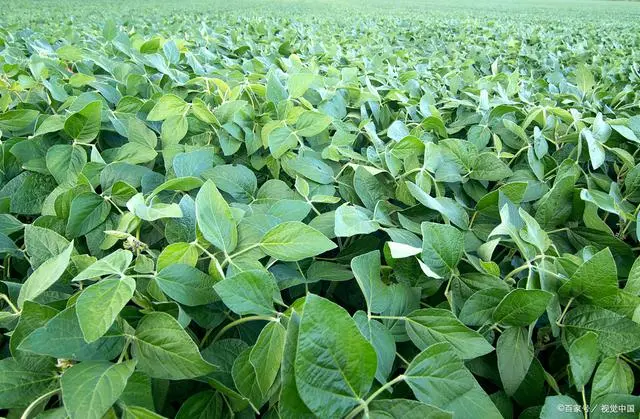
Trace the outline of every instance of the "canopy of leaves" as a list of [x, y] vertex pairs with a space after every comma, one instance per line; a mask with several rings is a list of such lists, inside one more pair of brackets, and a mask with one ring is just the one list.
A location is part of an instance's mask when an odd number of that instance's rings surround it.
[[586, 417], [576, 406], [617, 406], [619, 417], [637, 417], [640, 407], [636, 377], [640, 363], [640, 140], [640, 3], [595, 1], [461, 2], [309, 0], [169, 1], [20, 0], [0, 6], [0, 416], [11, 418], [162, 418], [529, 418]]

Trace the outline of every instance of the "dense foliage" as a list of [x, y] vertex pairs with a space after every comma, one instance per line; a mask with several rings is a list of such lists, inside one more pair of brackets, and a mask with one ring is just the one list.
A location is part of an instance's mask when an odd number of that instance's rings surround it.
[[640, 265], [637, 261], [640, 199], [640, 58], [639, 5], [612, 3], [490, 5], [486, 10], [467, 2], [430, 11], [418, 0], [400, 1], [394, 13], [381, 0], [348, 7], [337, 1], [265, 2], [167, 4], [159, 2], [20, 1], [0, 11], [0, 410], [9, 418], [250, 418], [524, 418], [587, 417], [637, 418], [640, 406], [636, 381], [640, 366]]

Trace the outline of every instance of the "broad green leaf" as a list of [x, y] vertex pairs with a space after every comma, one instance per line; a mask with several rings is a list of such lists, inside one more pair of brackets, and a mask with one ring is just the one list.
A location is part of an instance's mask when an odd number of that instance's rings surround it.
[[434, 308], [415, 310], [407, 315], [405, 322], [407, 333], [411, 340], [419, 349], [423, 350], [436, 343], [443, 342], [447, 342], [451, 344], [457, 355], [464, 359], [472, 359], [486, 354], [494, 350], [491, 344], [481, 335], [477, 332], [467, 327], [454, 316], [449, 310]]
[[631, 394], [635, 385], [635, 381], [633, 372], [628, 364], [624, 361], [616, 357], [610, 357], [603, 360], [595, 371], [591, 393], [591, 400], [594, 402], [604, 395], [613, 394]]
[[262, 330], [250, 352], [249, 357], [249, 362], [254, 368], [258, 386], [263, 394], [267, 394], [267, 392], [277, 377], [283, 357], [286, 334], [286, 329], [278, 322], [269, 322]]
[[140, 193], [130, 198], [126, 205], [130, 212], [145, 221], [153, 221], [165, 218], [182, 218], [183, 214], [180, 206], [174, 203], [169, 204], [161, 203], [155, 203], [147, 204], [142, 194]]
[[487, 288], [479, 290], [469, 297], [469, 298], [464, 304], [458, 316], [463, 323], [469, 326], [480, 326], [491, 321], [494, 310], [507, 294], [507, 290], [503, 288]]
[[270, 131], [267, 138], [269, 149], [273, 158], [280, 158], [284, 154], [298, 145], [301, 140], [293, 129], [287, 126], [281, 126]]
[[598, 336], [598, 347], [602, 354], [606, 356], [613, 356], [633, 351], [640, 348], [640, 326], [636, 323], [629, 319], [612, 311], [600, 307], [585, 305], [581, 305], [576, 308], [568, 311], [563, 321], [564, 325], [563, 329], [567, 343], [570, 345], [577, 339], [590, 332], [595, 332]]
[[392, 371], [394, 362], [396, 357], [396, 345], [393, 337], [390, 331], [381, 323], [377, 320], [371, 319], [362, 311], [357, 311], [353, 317], [355, 322], [363, 336], [371, 343], [375, 350], [377, 358], [377, 367], [375, 377], [380, 383], [386, 383], [388, 378]]
[[59, 184], [67, 182], [75, 182], [79, 174], [82, 170], [87, 162], [87, 156], [85, 151], [79, 146], [75, 145], [59, 144], [48, 149], [46, 156], [46, 164], [49, 171]]
[[73, 281], [77, 281], [94, 279], [108, 275], [115, 275], [122, 276], [131, 263], [133, 255], [129, 250], [118, 249], [118, 250], [95, 262], [83, 270], [73, 278]]
[[584, 387], [590, 380], [599, 358], [600, 354], [597, 343], [598, 335], [592, 332], [588, 332], [573, 341], [568, 350], [572, 375], [575, 385], [578, 390], [582, 391]]
[[212, 179], [218, 189], [228, 194], [236, 201], [244, 203], [250, 203], [255, 197], [257, 189], [257, 179], [255, 175], [250, 169], [243, 165], [218, 165], [204, 172], [203, 176], [208, 179]]
[[117, 400], [124, 390], [128, 379], [133, 372], [136, 364], [134, 360], [116, 364], [104, 361], [89, 361], [77, 364], [65, 371], [60, 380], [63, 402], [70, 419], [89, 418], [100, 419]]
[[496, 349], [498, 369], [505, 392], [509, 395], [513, 395], [519, 388], [526, 376], [534, 356], [534, 348], [529, 338], [527, 330], [521, 327], [509, 327], [500, 336], [497, 341]]
[[259, 244], [260, 248], [268, 255], [274, 258], [284, 261], [297, 261], [324, 253], [338, 246], [330, 240], [323, 234], [317, 230], [301, 222], [295, 221], [291, 221], [280, 224], [266, 232]]
[[307, 294], [299, 332], [295, 362], [295, 375], [299, 396], [314, 414], [321, 417], [342, 417], [357, 405], [370, 389], [376, 371], [377, 363], [375, 350], [360, 333], [354, 321], [344, 309], [328, 300], [312, 294]]
[[444, 410], [453, 412], [454, 416], [469, 417], [500, 418], [501, 415], [489, 397], [480, 386], [472, 375], [465, 367], [462, 360], [457, 356], [454, 348], [450, 343], [440, 342], [432, 345], [425, 349], [411, 361], [404, 374], [404, 379], [420, 402], [437, 406]]
[[365, 210], [358, 207], [345, 204], [337, 208], [335, 212], [335, 224], [334, 231], [336, 236], [341, 237], [348, 237], [360, 234], [367, 234], [372, 233], [378, 230], [380, 226], [377, 222], [372, 220]]
[[175, 417], [177, 419], [214, 419], [223, 417], [223, 412], [226, 407], [221, 395], [211, 390], [207, 390], [196, 394], [188, 398], [180, 408]]
[[64, 124], [64, 131], [74, 140], [81, 143], [89, 143], [95, 139], [99, 133], [101, 125], [101, 121], [102, 101], [95, 101], [88, 104], [80, 110], [68, 116]]
[[82, 361], [99, 360], [111, 360], [120, 354], [124, 346], [124, 338], [122, 328], [117, 322], [101, 337], [95, 341], [90, 343], [86, 342], [77, 318], [76, 307], [72, 306], [63, 310], [42, 327], [38, 328], [26, 337], [18, 346], [19, 350], [65, 359]]
[[199, 270], [188, 265], [177, 263], [168, 266], [160, 271], [156, 276], [155, 280], [161, 290], [170, 298], [181, 304], [188, 306], [195, 306], [207, 304], [216, 301], [217, 297], [213, 287], [215, 282], [213, 278]]
[[516, 289], [507, 294], [500, 302], [493, 313], [493, 321], [505, 325], [518, 327], [521, 326], [527, 326], [538, 319], [545, 311], [552, 297], [551, 293], [539, 290]]
[[41, 395], [54, 388], [56, 384], [57, 378], [55, 374], [55, 370], [39, 370], [27, 367], [22, 365], [12, 358], [0, 359], [0, 408], [4, 409], [24, 407], [28, 406], [31, 402]]
[[323, 131], [330, 125], [332, 118], [319, 112], [311, 111], [304, 111], [298, 118], [295, 125], [296, 129], [296, 134], [300, 136], [309, 137], [320, 134]]
[[20, 289], [20, 293], [17, 300], [18, 307], [22, 308], [26, 300], [33, 300], [43, 293], [58, 281], [67, 268], [73, 248], [73, 242], [71, 242], [62, 253], [49, 259], [43, 263], [29, 276]]
[[115, 279], [105, 279], [88, 287], [81, 293], [76, 302], [76, 312], [79, 324], [83, 334], [85, 341], [90, 343], [95, 341], [104, 335], [110, 328], [120, 312], [133, 296], [136, 286], [135, 281], [129, 277], [124, 277]]
[[237, 225], [233, 217], [229, 206], [220, 193], [213, 182], [209, 180], [202, 187], [198, 192], [196, 199], [196, 215], [199, 228], [205, 239], [216, 247], [228, 253], [232, 252], [237, 245], [238, 239]]
[[435, 406], [419, 402], [414, 400], [402, 399], [391, 399], [387, 400], [375, 400], [369, 404], [369, 417], [372, 419], [449, 419], [453, 418], [453, 414], [449, 412], [440, 409]]
[[559, 294], [568, 297], [583, 297], [588, 300], [597, 300], [615, 294], [618, 289], [617, 270], [613, 256], [609, 248], [607, 248], [595, 254], [578, 268], [567, 283], [560, 288]]
[[133, 338], [133, 354], [138, 363], [137, 368], [151, 377], [175, 380], [199, 377], [207, 374], [215, 370], [215, 366], [204, 361], [196, 345], [191, 338], [178, 322], [169, 314], [157, 312], [145, 315], [139, 322]]
[[163, 121], [170, 117], [182, 115], [189, 109], [189, 105], [184, 100], [173, 94], [168, 94], [161, 97], [155, 104], [147, 116], [147, 120], [152, 121]]
[[428, 208], [439, 212], [445, 219], [450, 221], [462, 229], [467, 229], [469, 224], [469, 216], [461, 205], [452, 199], [445, 197], [439, 197], [435, 198], [430, 196], [415, 184], [411, 182], [407, 182], [406, 184], [411, 194], [415, 198], [423, 205]]
[[494, 181], [499, 181], [507, 178], [511, 176], [513, 172], [498, 156], [490, 152], [486, 152], [478, 155], [473, 165], [473, 169], [470, 173], [470, 178], [479, 180]]
[[111, 205], [101, 196], [91, 192], [86, 192], [75, 197], [71, 203], [68, 222], [66, 228], [66, 234], [68, 237], [75, 238], [85, 235], [105, 221], [111, 210]]
[[382, 281], [380, 275], [381, 266], [380, 259], [380, 251], [373, 251], [353, 258], [351, 262], [351, 268], [358, 284], [364, 295], [367, 305], [369, 313], [381, 313], [389, 306], [390, 302], [389, 294], [390, 290]]
[[544, 404], [540, 413], [540, 419], [558, 419], [562, 418], [573, 419], [584, 419], [583, 413], [579, 412], [574, 412], [574, 406], [582, 406], [572, 398], [565, 395], [559, 395], [557, 396], [550, 396], [546, 397]]
[[174, 264], [181, 264], [193, 267], [197, 264], [199, 254], [199, 250], [194, 244], [182, 242], [177, 243], [173, 243], [164, 248], [158, 257], [157, 262], [157, 269], [162, 270]]
[[421, 230], [423, 238], [422, 253], [422, 260], [433, 272], [442, 277], [445, 277], [452, 273], [461, 259], [464, 249], [464, 236], [462, 232], [453, 226], [428, 222], [421, 223]]
[[271, 315], [276, 313], [273, 304], [275, 295], [280, 293], [274, 278], [270, 273], [263, 270], [250, 270], [242, 272], [216, 283], [214, 286], [215, 291], [220, 297], [226, 306], [239, 315], [252, 314], [256, 314]]

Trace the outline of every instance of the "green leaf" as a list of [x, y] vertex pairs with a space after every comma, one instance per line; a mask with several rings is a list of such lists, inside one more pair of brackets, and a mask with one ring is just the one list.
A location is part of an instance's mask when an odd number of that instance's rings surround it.
[[142, 194], [138, 193], [129, 199], [126, 205], [129, 210], [138, 217], [146, 221], [154, 221], [165, 218], [182, 218], [183, 214], [180, 206], [174, 203], [169, 204], [159, 203], [153, 203], [149, 205], [146, 202]]
[[172, 94], [165, 94], [156, 103], [147, 116], [147, 120], [152, 121], [163, 121], [170, 117], [182, 115], [186, 113], [189, 108], [189, 104], [177, 96]]
[[206, 171], [203, 175], [206, 178], [212, 179], [218, 189], [228, 194], [236, 201], [244, 203], [250, 203], [255, 197], [257, 189], [257, 179], [255, 175], [250, 169], [243, 165], [237, 165], [218, 165]]
[[358, 284], [364, 295], [367, 305], [369, 313], [380, 313], [387, 309], [390, 303], [389, 289], [382, 281], [380, 275], [381, 268], [380, 257], [380, 252], [376, 250], [353, 258], [351, 262], [351, 268]]
[[470, 178], [478, 180], [495, 181], [499, 181], [507, 178], [511, 176], [513, 172], [511, 170], [498, 156], [490, 152], [486, 152], [478, 155], [474, 162], [472, 171], [470, 173]]
[[293, 129], [287, 126], [282, 126], [277, 128], [276, 128], [269, 132], [267, 139], [268, 144], [271, 155], [275, 158], [280, 158], [287, 152], [295, 147], [301, 140]]
[[286, 330], [279, 322], [269, 322], [263, 329], [257, 339], [249, 354], [249, 362], [254, 368], [258, 386], [263, 394], [267, 394], [267, 392], [274, 382], [278, 374], [283, 357], [286, 334]]
[[185, 264], [177, 263], [168, 266], [160, 271], [156, 276], [155, 280], [159, 287], [168, 297], [181, 304], [188, 306], [195, 306], [207, 304], [215, 301], [218, 299], [213, 287], [215, 282], [213, 278], [197, 269]]
[[362, 334], [371, 344], [375, 350], [377, 358], [377, 367], [375, 377], [380, 383], [386, 383], [388, 378], [392, 371], [394, 362], [396, 357], [396, 346], [393, 335], [382, 323], [374, 319], [370, 319], [363, 311], [359, 311], [354, 314], [353, 318], [358, 328]]
[[0, 360], [0, 408], [4, 409], [25, 407], [41, 395], [54, 388], [57, 380], [54, 370], [38, 370], [24, 366], [11, 357]]
[[465, 302], [458, 316], [463, 323], [469, 326], [480, 326], [492, 320], [492, 315], [495, 309], [507, 294], [507, 290], [503, 288], [485, 288], [477, 291]]
[[464, 359], [472, 359], [486, 354], [494, 350], [491, 344], [481, 335], [477, 332], [467, 327], [454, 316], [449, 310], [434, 308], [415, 310], [407, 315], [405, 322], [407, 333], [411, 340], [419, 349], [423, 350], [432, 345], [439, 342], [447, 342], [451, 344], [457, 355]]
[[196, 394], [190, 397], [185, 401], [176, 414], [175, 419], [215, 419], [223, 417], [223, 412], [226, 408], [225, 403], [219, 393], [211, 390], [207, 390]]
[[110, 275], [115, 275], [122, 276], [131, 263], [133, 255], [129, 250], [119, 249], [112, 253], [93, 263], [83, 270], [73, 278], [73, 281], [77, 281], [95, 279], [99, 277]]
[[612, 295], [616, 293], [618, 289], [617, 268], [610, 249], [607, 248], [597, 253], [579, 267], [571, 277], [570, 280], [559, 289], [559, 294], [568, 297], [583, 297], [589, 300], [598, 300]]
[[283, 357], [282, 362], [281, 385], [282, 389], [280, 395], [280, 405], [281, 409], [280, 413], [283, 419], [310, 419], [315, 417], [300, 397], [296, 385], [296, 380], [294, 367], [297, 350], [297, 345], [301, 318], [295, 310], [292, 309], [290, 319], [287, 326], [287, 332]]
[[552, 298], [552, 294], [546, 291], [529, 289], [516, 289], [507, 294], [497, 306], [493, 314], [493, 318], [494, 322], [505, 325], [518, 327], [521, 326], [527, 326], [537, 320], [545, 311], [547, 306]]
[[463, 229], [467, 229], [469, 224], [469, 219], [468, 215], [462, 206], [458, 203], [450, 198], [444, 197], [439, 197], [435, 198], [430, 196], [414, 183], [410, 182], [405, 182], [412, 196], [418, 200], [421, 204], [430, 209], [437, 211], [447, 220], [449, 220], [454, 224]]
[[94, 140], [98, 135], [101, 125], [101, 121], [102, 101], [95, 101], [89, 103], [80, 110], [68, 116], [64, 124], [64, 131], [73, 139], [78, 142], [84, 143], [88, 143]]
[[298, 98], [304, 95], [304, 94], [312, 84], [316, 77], [314, 74], [302, 73], [296, 73], [291, 75], [290, 75], [287, 81], [287, 87], [289, 94], [291, 98]]
[[591, 391], [591, 400], [594, 402], [604, 395], [613, 394], [631, 394], [634, 388], [635, 384], [634, 374], [629, 365], [622, 360], [616, 357], [610, 357], [603, 360], [596, 370]]
[[314, 414], [321, 417], [342, 417], [357, 405], [370, 389], [377, 365], [376, 354], [373, 348], [360, 333], [354, 321], [344, 309], [328, 300], [308, 293], [299, 330], [298, 345], [295, 361], [295, 371], [296, 383], [300, 397]]
[[472, 375], [465, 367], [462, 360], [457, 357], [454, 347], [450, 343], [442, 342], [430, 346], [424, 350], [411, 361], [404, 374], [404, 379], [419, 401], [436, 406], [442, 409], [453, 412], [454, 416], [467, 417], [500, 418], [501, 415], [489, 397], [480, 386]]
[[304, 111], [298, 118], [296, 125], [296, 134], [300, 136], [309, 137], [317, 135], [326, 129], [330, 125], [332, 118], [319, 112], [311, 111]]
[[598, 335], [592, 332], [588, 332], [573, 341], [568, 350], [570, 361], [571, 372], [576, 388], [581, 392], [584, 387], [590, 380], [599, 358], [600, 354], [597, 343]]
[[138, 361], [137, 368], [153, 378], [176, 380], [193, 378], [202, 376], [214, 371], [216, 367], [204, 361], [196, 345], [191, 338], [178, 322], [170, 314], [155, 312], [146, 315], [141, 319], [136, 329], [133, 341], [133, 357]]
[[414, 400], [400, 399], [391, 399], [387, 400], [375, 400], [369, 404], [369, 417], [372, 419], [453, 419], [453, 414], [440, 409], [432, 405], [425, 404]]
[[91, 343], [86, 342], [78, 321], [76, 313], [76, 307], [72, 306], [64, 310], [51, 319], [46, 325], [35, 330], [22, 341], [18, 347], [19, 350], [65, 359], [82, 361], [99, 360], [111, 360], [120, 354], [124, 345], [124, 338], [121, 326], [116, 322], [104, 336]]
[[20, 289], [20, 293], [17, 300], [18, 307], [22, 308], [26, 300], [33, 300], [43, 293], [58, 281], [67, 268], [73, 248], [73, 242], [71, 242], [62, 253], [49, 259], [40, 265], [27, 279]]
[[335, 224], [334, 231], [336, 236], [341, 237], [349, 237], [360, 234], [367, 234], [372, 233], [378, 230], [380, 226], [377, 222], [372, 220], [363, 209], [359, 207], [344, 204], [337, 208], [335, 212]]
[[452, 226], [428, 222], [422, 222], [421, 229], [423, 238], [422, 255], [422, 260], [430, 270], [442, 277], [445, 277], [453, 272], [462, 257], [464, 249], [464, 236], [461, 231]]
[[87, 157], [86, 153], [81, 147], [76, 145], [59, 144], [53, 146], [47, 151], [46, 158], [46, 165], [49, 171], [60, 185], [66, 182], [74, 183], [77, 179], [79, 174], [82, 170], [87, 162]]
[[271, 315], [276, 313], [273, 305], [274, 295], [279, 294], [279, 290], [274, 278], [270, 273], [263, 270], [250, 270], [242, 272], [218, 282], [214, 285], [214, 289], [226, 306], [239, 315], [252, 314], [256, 314]]
[[570, 419], [584, 419], [583, 413], [573, 411], [574, 406], [582, 406], [572, 398], [565, 395], [560, 395], [556, 396], [550, 396], [546, 397], [544, 405], [540, 413], [540, 419], [559, 419], [563, 418]]
[[66, 234], [68, 237], [75, 238], [85, 235], [105, 221], [111, 210], [111, 205], [102, 197], [92, 192], [86, 192], [75, 197], [71, 203], [68, 222], [66, 228]]
[[260, 248], [268, 255], [274, 258], [284, 261], [297, 261], [324, 253], [337, 247], [335, 244], [319, 231], [301, 222], [295, 221], [291, 221], [277, 225], [265, 233], [259, 244]]
[[66, 411], [71, 419], [81, 418], [100, 419], [122, 394], [129, 378], [133, 372], [136, 365], [135, 361], [126, 361], [122, 363], [114, 364], [103, 361], [90, 361], [75, 365], [64, 372], [60, 380], [64, 405]]
[[590, 332], [595, 332], [598, 336], [598, 349], [606, 356], [613, 356], [633, 351], [640, 348], [640, 326], [628, 318], [606, 309], [594, 306], [585, 305], [581, 305], [576, 308], [569, 311], [566, 315], [563, 322], [564, 326], [563, 330], [568, 344], [570, 345], [577, 339]]
[[534, 357], [534, 350], [530, 340], [526, 329], [521, 327], [510, 327], [503, 332], [498, 339], [496, 347], [498, 369], [505, 392], [509, 395], [514, 395], [524, 380], [528, 372]]
[[191, 243], [180, 242], [176, 243], [173, 243], [164, 248], [158, 257], [157, 262], [157, 269], [162, 270], [173, 264], [183, 264], [193, 267], [197, 264], [199, 253], [198, 247]]
[[92, 285], [87, 288], [81, 293], [76, 302], [76, 312], [79, 324], [83, 334], [85, 341], [90, 343], [95, 341], [104, 335], [111, 327], [116, 318], [120, 312], [133, 296], [136, 286], [135, 282], [132, 278], [126, 277], [114, 279], [106, 279]]
[[216, 247], [228, 253], [232, 252], [237, 245], [238, 239], [237, 225], [233, 217], [229, 206], [220, 193], [212, 181], [208, 180], [197, 193], [196, 200], [196, 214], [198, 225], [205, 239]]

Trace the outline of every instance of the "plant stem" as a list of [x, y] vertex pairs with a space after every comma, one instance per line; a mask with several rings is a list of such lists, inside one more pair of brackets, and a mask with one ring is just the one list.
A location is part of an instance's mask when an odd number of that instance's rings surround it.
[[58, 389], [52, 390], [42, 395], [33, 401], [25, 410], [21, 416], [20, 419], [28, 419], [32, 411], [43, 401], [56, 394], [60, 391], [59, 387]]
[[565, 315], [572, 303], [574, 299], [572, 296], [568, 301], [560, 316], [556, 322], [556, 323], [559, 327], [563, 327], [562, 321]]
[[12, 310], [15, 314], [19, 314], [20, 312], [16, 306], [11, 302], [7, 295], [3, 294], [0, 293], [0, 300], [4, 300]]
[[367, 399], [363, 401], [346, 416], [345, 419], [352, 419], [356, 417], [361, 411], [367, 409], [369, 403], [386, 390], [396, 384], [404, 380], [405, 376], [401, 374], [392, 380], [386, 383], [373, 393]]
[[[258, 320], [267, 321], [278, 321], [277, 317], [269, 316], [261, 316], [258, 315], [254, 316], [250, 316], [241, 318], [234, 321], [230, 323], [225, 326], [216, 334], [211, 343], [215, 342], [225, 333], [232, 328], [240, 324], [252, 321], [260, 321]], [[213, 330], [214, 329], [210, 329], [205, 335], [202, 339], [200, 347], [202, 348], [206, 342], [207, 339]]]

